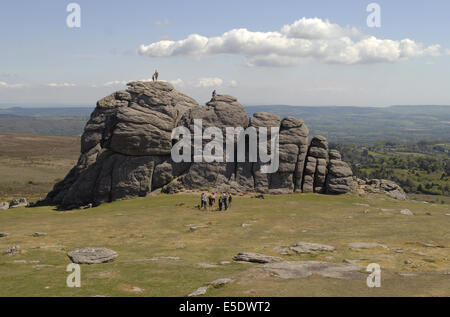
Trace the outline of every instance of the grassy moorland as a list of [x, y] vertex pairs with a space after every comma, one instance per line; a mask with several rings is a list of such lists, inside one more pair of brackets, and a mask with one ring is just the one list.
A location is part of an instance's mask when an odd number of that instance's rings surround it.
[[[53, 207], [21, 208], [0, 211], [0, 232], [9, 232], [8, 236], [0, 238], [0, 296], [185, 296], [208, 282], [221, 278], [231, 278], [236, 281], [221, 288], [210, 288], [207, 296], [404, 296], [449, 296], [450, 240], [449, 229], [450, 209], [448, 204], [433, 204], [416, 201], [400, 202], [381, 196], [359, 197], [355, 195], [335, 196], [304, 194], [268, 196], [263, 200], [246, 197], [235, 197], [231, 210], [225, 213], [199, 211], [196, 207], [198, 203], [198, 194], [163, 195], [105, 204], [93, 209], [58, 212]], [[56, 181], [65, 175], [76, 161], [79, 150], [79, 137], [68, 137], [1, 133], [0, 138], [0, 201], [23, 196], [33, 200], [44, 197]], [[304, 261], [317, 260], [335, 263], [353, 260], [363, 267], [372, 262], [380, 264], [382, 269], [382, 288], [369, 290], [364, 279], [341, 280], [314, 275], [307, 278], [281, 279], [261, 269], [259, 265], [233, 262], [232, 257], [240, 251], [256, 252], [279, 257], [289, 261]], [[108, 247], [120, 254], [114, 262], [95, 265], [82, 265], [82, 288], [66, 288], [68, 252], [77, 248], [89, 246]], [[300, 241], [327, 244], [336, 247], [335, 251], [309, 254], [280, 254], [277, 247], [293, 245]], [[388, 247], [356, 250], [347, 245], [351, 242], [381, 243]], [[3, 251], [14, 245], [21, 246], [21, 254], [3, 256]], [[401, 215], [398, 210], [406, 208], [411, 210], [415, 216]], [[208, 226], [192, 232], [188, 229], [193, 225]], [[45, 236], [33, 237], [33, 232], [46, 232]], [[231, 263], [220, 264], [223, 260]]]
[[37, 200], [45, 197], [46, 193], [50, 190], [57, 181], [63, 178], [76, 162], [79, 154], [80, 137], [74, 136], [34, 135], [30, 134], [0, 133], [0, 143], [1, 147], [0, 156], [0, 201], [8, 201], [14, 198], [25, 197], [29, 200]]
[[[197, 209], [198, 195], [190, 194], [157, 196], [105, 204], [93, 209], [60, 212], [51, 207], [21, 208], [0, 212], [0, 232], [9, 232], [9, 236], [0, 238], [0, 251], [12, 245], [20, 245], [22, 253], [14, 255], [0, 255], [0, 296], [184, 296], [209, 282], [219, 278], [232, 278], [234, 283], [208, 290], [207, 296], [449, 296], [450, 242], [448, 205], [396, 201], [380, 196], [358, 197], [354, 195], [334, 196], [310, 194], [296, 194], [277, 196], [267, 196], [264, 200], [247, 197], [235, 197], [232, 208], [226, 212], [205, 212]], [[355, 260], [363, 268], [370, 263], [378, 263], [382, 269], [382, 288], [372, 289], [367, 287], [365, 279], [335, 279], [315, 275], [305, 278], [283, 279], [261, 270], [258, 264], [232, 262], [232, 256], [242, 251], [255, 252], [281, 257], [289, 261], [303, 261], [316, 260], [341, 263], [345, 260]], [[81, 265], [81, 288], [66, 288], [66, 267], [70, 262], [66, 252], [87, 246], [105, 247], [115, 250], [120, 255], [114, 262], [94, 265]], [[280, 255], [276, 247], [292, 245], [300, 241], [328, 244], [337, 248], [332, 252]], [[353, 249], [347, 245], [352, 242], [382, 243], [388, 248]], [[392, 210], [410, 209], [416, 215], [406, 216]], [[193, 231], [189, 230], [191, 225], [203, 225], [208, 227]], [[45, 232], [46, 236], [32, 237], [32, 232]], [[222, 261], [231, 261], [227, 264], [218, 264]]]

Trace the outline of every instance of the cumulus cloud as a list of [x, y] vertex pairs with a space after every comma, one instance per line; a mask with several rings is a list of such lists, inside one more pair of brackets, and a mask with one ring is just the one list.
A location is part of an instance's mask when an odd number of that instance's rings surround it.
[[239, 55], [244, 56], [246, 66], [270, 66], [279, 67], [296, 65], [303, 59], [311, 59], [327, 63], [350, 64], [377, 63], [387, 62], [392, 63], [417, 57], [426, 56], [436, 57], [442, 55], [440, 45], [432, 45], [427, 47], [410, 39], [396, 40], [378, 38], [361, 34], [357, 29], [348, 26], [344, 27], [318, 18], [303, 18], [288, 25], [284, 25], [279, 31], [265, 32], [258, 32], [250, 31], [244, 28], [231, 30], [216, 37], [207, 37], [197, 34], [191, 34], [187, 38], [177, 41], [164, 40], [140, 46], [138, 50], [139, 55], [154, 57], [191, 56]]
[[195, 86], [201, 88], [215, 87], [219, 87], [223, 84], [223, 80], [220, 78], [216, 77], [213, 77], [209, 78], [199, 78]]
[[179, 79], [171, 80], [170, 79], [169, 83], [175, 86], [181, 87], [184, 86], [184, 81], [182, 79], [178, 78]]
[[25, 85], [20, 83], [12, 84], [2, 81], [0, 81], [0, 87], [5, 88], [20, 88], [25, 86]]
[[47, 84], [47, 86], [52, 87], [60, 88], [61, 87], [72, 87], [76, 86], [76, 85], [72, 83], [68, 83], [64, 82], [65, 83], [51, 83]]
[[126, 85], [128, 81], [124, 81], [115, 80], [111, 81], [110, 81], [103, 84], [103, 86], [107, 87], [114, 86], [122, 85]]

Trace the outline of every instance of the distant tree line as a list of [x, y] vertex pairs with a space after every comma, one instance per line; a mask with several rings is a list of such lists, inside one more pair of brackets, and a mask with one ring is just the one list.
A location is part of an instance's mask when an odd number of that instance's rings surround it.
[[407, 193], [417, 193], [435, 195], [443, 195], [450, 196], [450, 140], [435, 140], [431, 141], [422, 141], [415, 143], [404, 143], [388, 141], [380, 141], [373, 145], [360, 145], [345, 143], [331, 143], [329, 147], [338, 149], [341, 153], [344, 160], [351, 164], [354, 175], [360, 178], [374, 178], [387, 179], [397, 182]]

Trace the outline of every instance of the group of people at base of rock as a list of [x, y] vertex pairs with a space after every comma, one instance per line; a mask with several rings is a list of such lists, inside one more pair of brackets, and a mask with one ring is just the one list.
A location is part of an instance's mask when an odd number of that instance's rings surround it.
[[[209, 194], [208, 195], [204, 193], [201, 194], [201, 204], [198, 209], [209, 210], [213, 210], [217, 207], [215, 207], [216, 201], [216, 194], [217, 193], [213, 192]], [[218, 204], [217, 210], [221, 212], [223, 208], [226, 212], [227, 209], [231, 208], [232, 200], [232, 194], [230, 193], [221, 193], [223, 194], [219, 195]]]

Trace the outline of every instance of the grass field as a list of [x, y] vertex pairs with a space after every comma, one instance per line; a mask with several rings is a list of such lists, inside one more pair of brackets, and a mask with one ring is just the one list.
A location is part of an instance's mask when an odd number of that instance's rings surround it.
[[[268, 196], [263, 200], [246, 197], [235, 197], [231, 210], [224, 213], [198, 211], [198, 194], [157, 195], [156, 196], [104, 204], [94, 209], [59, 212], [52, 207], [22, 208], [0, 211], [0, 232], [8, 232], [9, 236], [0, 238], [0, 296], [185, 296], [205, 284], [219, 278], [232, 278], [235, 282], [220, 288], [211, 288], [206, 295], [213, 296], [449, 296], [450, 274], [450, 236], [449, 232], [450, 208], [448, 204], [413, 201], [401, 202], [378, 196], [359, 197], [354, 195], [334, 196], [307, 194]], [[68, 137], [1, 133], [0, 138], [0, 202], [21, 196], [33, 200], [43, 198], [57, 180], [62, 179], [76, 161], [79, 150], [79, 137]], [[308, 278], [282, 279], [261, 269], [260, 265], [233, 262], [232, 257], [241, 251], [254, 252], [280, 257], [289, 261], [305, 261], [316, 260], [339, 263], [345, 260], [355, 260], [362, 268], [373, 262], [382, 265], [382, 288], [369, 289], [364, 279], [342, 280], [314, 275]], [[66, 267], [70, 262], [66, 253], [77, 248], [90, 246], [111, 248], [120, 254], [114, 262], [95, 265], [81, 265], [82, 288], [68, 288]], [[293, 245], [300, 241], [327, 244], [336, 247], [335, 251], [300, 255], [292, 252], [282, 256], [276, 248]], [[355, 250], [347, 246], [351, 242], [384, 243], [388, 248], [379, 248]], [[13, 256], [2, 253], [12, 245], [20, 245], [22, 252]], [[385, 209], [399, 209], [409, 208], [416, 215], [408, 216]], [[191, 225], [203, 225], [208, 227], [191, 232]], [[45, 232], [46, 236], [32, 237], [33, 232]], [[425, 247], [423, 243], [444, 247]], [[413, 198], [420, 200], [428, 198], [422, 195]], [[231, 262], [222, 266], [221, 261]]]
[[46, 193], [50, 190], [57, 181], [63, 178], [76, 162], [79, 155], [79, 150], [80, 138], [75, 136], [58, 136], [6, 133], [0, 133], [0, 143], [1, 147], [0, 156], [0, 201], [8, 201], [14, 198], [26, 197], [29, 200], [37, 200], [45, 197]]
[[[12, 245], [20, 245], [23, 253], [15, 255], [0, 255], [0, 296], [185, 296], [206, 283], [219, 278], [232, 278], [236, 282], [208, 291], [209, 296], [450, 296], [450, 256], [449, 205], [437, 205], [414, 202], [401, 202], [374, 196], [362, 198], [353, 195], [333, 196], [310, 194], [297, 194], [278, 196], [268, 196], [263, 200], [246, 197], [235, 197], [231, 210], [223, 213], [198, 211], [198, 195], [188, 194], [158, 196], [104, 204], [94, 209], [59, 212], [50, 207], [22, 208], [0, 212], [0, 232], [9, 232], [11, 236], [0, 238], [0, 251]], [[231, 257], [241, 251], [256, 252], [280, 257], [290, 261], [302, 261], [317, 260], [341, 263], [346, 259], [355, 260], [363, 267], [370, 263], [379, 263], [382, 269], [382, 287], [375, 289], [367, 288], [365, 280], [345, 280], [314, 276], [298, 279], [281, 279], [258, 269], [259, 265], [233, 262]], [[66, 265], [70, 263], [66, 253], [77, 248], [89, 246], [106, 247], [115, 250], [120, 255], [114, 262], [94, 265], [81, 265], [81, 288], [66, 288]], [[335, 247], [335, 251], [304, 255], [297, 254], [281, 255], [273, 248], [292, 245], [300, 241], [328, 244]], [[389, 248], [379, 248], [354, 250], [348, 246], [350, 242], [374, 242], [384, 244]], [[415, 215], [409, 216], [390, 211], [380, 210], [409, 208]], [[209, 227], [190, 232], [191, 225], [204, 225]], [[46, 232], [47, 236], [37, 237], [30, 236], [35, 231]], [[422, 243], [445, 246], [447, 248], [425, 247]], [[207, 263], [211, 267], [205, 268], [201, 263]], [[221, 261], [232, 262], [220, 266]]]

